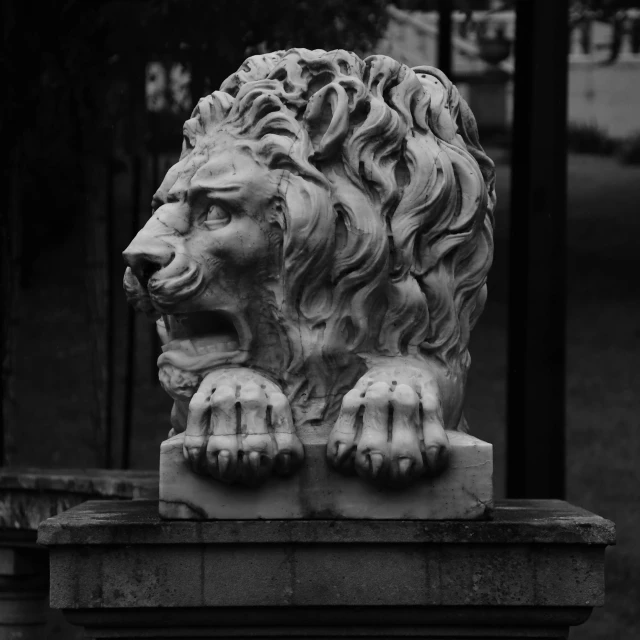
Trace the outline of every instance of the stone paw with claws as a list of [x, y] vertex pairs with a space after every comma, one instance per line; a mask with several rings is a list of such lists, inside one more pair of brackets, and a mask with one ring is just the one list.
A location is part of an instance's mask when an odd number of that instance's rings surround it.
[[304, 456], [303, 447], [295, 432], [289, 402], [278, 386], [255, 371], [241, 368], [230, 368], [214, 371], [205, 377], [190, 401], [184, 440], [184, 455], [195, 472], [209, 475], [225, 483], [235, 483], [253, 486], [261, 484], [274, 472], [282, 476], [292, 474], [302, 463]]
[[340, 413], [327, 442], [327, 457], [331, 465], [345, 474], [355, 473], [378, 486], [401, 487], [407, 486], [422, 476], [436, 476], [446, 468], [449, 456], [449, 442], [446, 434], [437, 384], [429, 375], [419, 372], [413, 375], [398, 370], [381, 368], [371, 371], [360, 379], [354, 388], [344, 396]]

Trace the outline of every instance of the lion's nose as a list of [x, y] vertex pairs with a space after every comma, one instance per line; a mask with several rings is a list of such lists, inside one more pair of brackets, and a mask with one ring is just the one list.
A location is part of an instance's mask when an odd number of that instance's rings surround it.
[[131, 269], [142, 286], [146, 288], [150, 279], [156, 272], [165, 267], [172, 261], [175, 255], [171, 247], [164, 243], [151, 240], [142, 240], [135, 239], [123, 253], [123, 257], [126, 263]]

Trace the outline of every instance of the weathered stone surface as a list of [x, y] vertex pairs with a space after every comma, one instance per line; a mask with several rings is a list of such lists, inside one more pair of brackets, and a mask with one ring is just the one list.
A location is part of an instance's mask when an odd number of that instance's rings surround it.
[[462, 412], [470, 333], [484, 307], [493, 249], [494, 167], [479, 143], [473, 114], [450, 81], [439, 70], [425, 66], [410, 68], [386, 56], [359, 57], [351, 52], [294, 49], [250, 57], [218, 90], [201, 99], [185, 126], [181, 159], [168, 172], [153, 199], [153, 214], [123, 254], [128, 265], [123, 283], [131, 303], [156, 320], [163, 345], [159, 361], [161, 383], [175, 401], [171, 420], [175, 434], [184, 432], [185, 451], [194, 471], [221, 482], [256, 487], [275, 475], [288, 477], [302, 467], [306, 433], [322, 438], [329, 464], [355, 481], [401, 489], [441, 474], [449, 463], [450, 439], [447, 434], [466, 427]]
[[7, 541], [0, 530], [0, 584], [0, 640], [42, 640], [45, 636], [45, 626], [47, 618], [48, 568], [48, 555], [45, 549], [35, 547], [32, 540], [22, 540], [23, 546], [6, 547]]
[[157, 546], [92, 548], [75, 553], [52, 550], [51, 607], [58, 608], [170, 607], [291, 606], [600, 606], [604, 603], [604, 554], [599, 548], [580, 549], [572, 546], [530, 549], [526, 546], [494, 548], [472, 545], [431, 545], [379, 543], [362, 545], [299, 545], [223, 546], [161, 548]]
[[42, 493], [48, 491], [84, 494], [107, 498], [151, 499], [157, 496], [158, 488], [158, 473], [152, 471], [92, 469], [49, 469], [22, 467], [1, 467], [0, 472], [0, 490], [32, 490]]
[[98, 638], [199, 637], [239, 638], [258, 637], [372, 638], [377, 637], [482, 638], [566, 638], [568, 626], [584, 622], [592, 607], [603, 604], [605, 546], [614, 542], [612, 523], [562, 502], [508, 501], [496, 505], [495, 520], [455, 521], [282, 520], [278, 521], [162, 521], [153, 502], [137, 501], [129, 503], [87, 503], [40, 525], [39, 542], [49, 547], [51, 562], [51, 605], [63, 609], [68, 619], [84, 626], [89, 636]]
[[295, 542], [301, 544], [368, 544], [384, 541], [390, 543], [514, 545], [615, 545], [615, 529], [613, 523], [576, 506], [557, 500], [497, 500], [491, 519], [474, 521], [364, 520], [168, 521], [159, 518], [157, 501], [141, 500], [137, 501], [89, 501], [39, 525], [38, 544], [57, 547], [71, 545], [125, 545], [272, 544]]
[[274, 477], [260, 487], [252, 488], [220, 483], [208, 476], [192, 473], [189, 463], [183, 454], [184, 434], [179, 434], [161, 444], [159, 516], [168, 519], [270, 519], [304, 518], [424, 519], [471, 519], [488, 517], [492, 504], [492, 446], [467, 434], [452, 431], [449, 435], [451, 446], [451, 459], [448, 467], [438, 478], [424, 478], [403, 491], [370, 485], [355, 477], [345, 477], [327, 464], [324, 443], [306, 444], [305, 464], [298, 474], [288, 479]]
[[48, 551], [36, 545], [36, 531], [40, 522], [94, 498], [116, 499], [158, 498], [158, 474], [154, 472], [88, 469], [47, 469], [16, 467], [2, 467], [0, 471], [0, 640], [41, 640], [47, 636], [47, 629], [69, 639], [77, 637], [73, 630], [62, 618], [59, 612], [52, 612], [47, 605], [49, 588]]
[[46, 469], [11, 467], [2, 467], [0, 471], [0, 529], [36, 530], [41, 522], [70, 508], [89, 500], [98, 498], [111, 499], [153, 499], [158, 497], [158, 476], [156, 472], [122, 470], [83, 469]]

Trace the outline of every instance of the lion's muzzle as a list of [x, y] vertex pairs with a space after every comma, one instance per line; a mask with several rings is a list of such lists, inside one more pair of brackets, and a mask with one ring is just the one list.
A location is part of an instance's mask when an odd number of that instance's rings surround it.
[[123, 257], [126, 263], [130, 268], [142, 287], [148, 288], [149, 281], [155, 273], [169, 265], [175, 257], [175, 253], [170, 245], [140, 232], [123, 253]]
[[145, 297], [152, 302], [158, 310], [167, 309], [182, 301], [194, 297], [202, 284], [202, 275], [196, 262], [183, 253], [175, 251], [171, 245], [148, 234], [142, 230], [123, 253], [123, 257], [129, 268], [125, 274], [124, 287], [130, 300], [135, 305], [141, 297]]

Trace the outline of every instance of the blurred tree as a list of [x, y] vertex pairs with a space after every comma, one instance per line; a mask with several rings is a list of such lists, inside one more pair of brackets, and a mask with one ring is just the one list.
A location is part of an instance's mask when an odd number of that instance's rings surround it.
[[[416, 11], [427, 12], [438, 11], [440, 0], [397, 0], [393, 3], [397, 8], [409, 11]], [[488, 10], [492, 4], [491, 0], [453, 0], [452, 4], [455, 11], [481, 11]]]
[[[2, 1], [4, 46], [0, 64], [6, 94], [0, 106], [3, 125], [5, 169], [8, 179], [18, 164], [7, 159], [19, 147], [27, 155], [19, 185], [29, 202], [30, 215], [24, 219], [25, 234], [31, 241], [54, 242], [74, 217], [69, 197], [82, 200], [81, 170], [83, 153], [110, 153], [119, 127], [126, 127], [121, 139], [141, 145], [144, 134], [139, 123], [125, 125], [134, 94], [132, 82], [144, 83], [144, 78], [131, 78], [133, 60], [149, 61], [164, 55], [191, 68], [191, 102], [216, 87], [250, 55], [262, 51], [299, 46], [330, 49], [340, 47], [362, 52], [370, 50], [387, 25], [386, 0], [370, 0], [348, 3], [338, 0], [309, 1], [301, 0], [216, 0], [163, 0], [41, 1], [36, 9], [28, 3]], [[49, 215], [58, 205], [67, 213], [62, 218]], [[47, 193], [47, 207], [38, 206], [37, 200]], [[26, 279], [28, 284], [28, 255], [23, 252]]]
[[83, 228], [87, 236], [85, 262], [78, 267], [87, 273], [89, 307], [101, 307], [90, 312], [98, 336], [104, 324], [104, 308], [106, 268], [99, 257], [105, 237], [106, 166], [115, 149], [138, 158], [149, 149], [149, 118], [145, 97], [146, 67], [149, 62], [165, 59], [191, 70], [190, 100], [183, 101], [183, 113], [176, 113], [166, 128], [176, 132], [176, 146], [180, 138], [179, 122], [186, 114], [186, 106], [220, 84], [248, 56], [262, 51], [299, 46], [310, 48], [347, 48], [361, 53], [371, 49], [387, 25], [386, 0], [313, 0], [91, 0], [41, 0], [36, 4], [11, 0], [3, 0], [1, 9], [3, 46], [0, 61], [5, 97], [0, 103], [3, 150], [2, 158], [6, 205], [0, 208], [3, 312], [1, 317], [2, 405], [0, 417], [10, 419], [13, 336], [12, 326], [19, 321], [16, 300], [20, 287], [29, 286], [34, 259], [47, 247], [67, 236], [72, 228]]
[[[345, 48], [360, 52], [369, 51], [387, 26], [386, 0], [360, 0], [351, 4], [338, 0], [244, 0], [149, 0], [41, 1], [36, 8], [28, 3], [3, 0], [3, 54], [0, 60], [6, 94], [0, 106], [6, 150], [14, 149], [19, 139], [35, 135], [39, 142], [37, 153], [44, 157], [41, 163], [28, 162], [28, 170], [38, 173], [30, 178], [42, 186], [44, 180], [52, 187], [59, 183], [58, 177], [50, 174], [47, 158], [57, 166], [55, 172], [65, 171], [61, 163], [77, 164], [88, 143], [94, 149], [110, 150], [115, 132], [114, 123], [126, 116], [131, 89], [129, 84], [132, 59], [142, 59], [146, 62], [167, 55], [191, 69], [191, 96], [196, 99], [216, 87], [250, 55], [263, 51], [300, 46], [311, 48]], [[33, 144], [28, 144], [26, 152], [37, 152]]]

